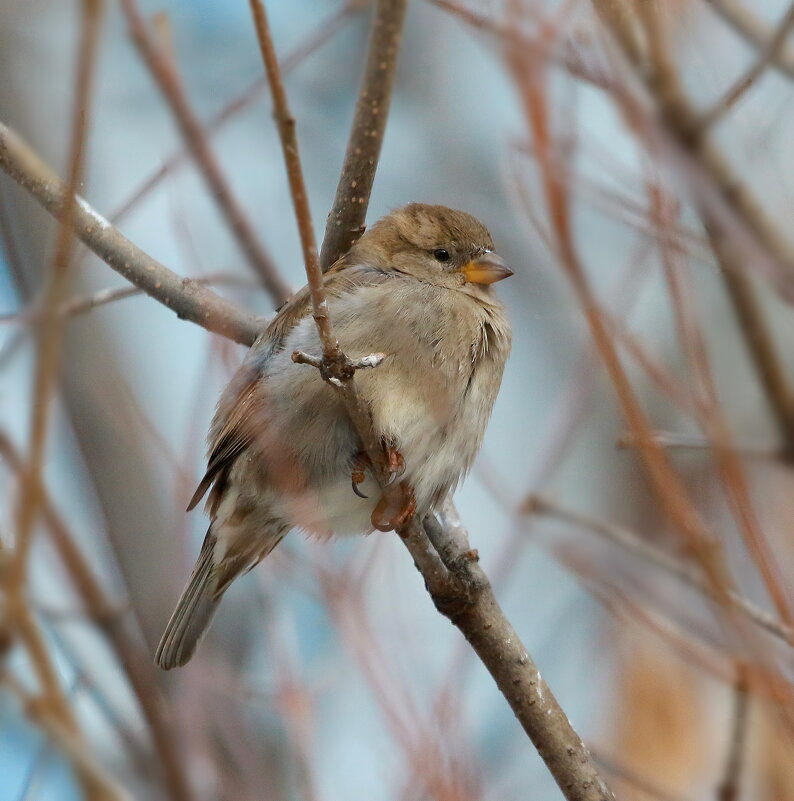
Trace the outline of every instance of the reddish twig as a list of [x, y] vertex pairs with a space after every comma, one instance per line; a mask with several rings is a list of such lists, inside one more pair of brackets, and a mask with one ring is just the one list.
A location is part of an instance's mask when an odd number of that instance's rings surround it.
[[[164, 717], [162, 705], [150, 660], [143, 656], [141, 647], [134, 642], [127, 631], [121, 610], [126, 610], [126, 606], [120, 607], [109, 600], [47, 492], [43, 490], [41, 501], [41, 515], [60, 558], [89, 615], [108, 639], [122, 666], [149, 726], [158, 756], [162, 762], [170, 797], [176, 801], [185, 801], [191, 796], [181, 759], [174, 747], [174, 740]], [[24, 467], [21, 457], [6, 434], [0, 430], [0, 456], [16, 474], [21, 475]]]
[[[735, 0], [706, 0], [704, 1], [741, 36], [758, 49], [763, 51], [769, 49], [769, 43], [774, 34], [767, 24], [751, 10]], [[775, 52], [772, 59], [772, 64], [785, 75], [790, 78], [794, 78], [794, 49], [784, 45]]]
[[[359, 0], [348, 0], [341, 7], [333, 12], [325, 19], [282, 60], [282, 72], [286, 74], [294, 69], [335, 35], [349, 16], [363, 8], [364, 4]], [[137, 189], [119, 206], [109, 214], [108, 219], [116, 224], [131, 211], [172, 172], [181, 165], [189, 155], [188, 151], [183, 147], [174, 151], [164, 159], [160, 167], [140, 183]], [[266, 86], [266, 80], [264, 76], [258, 78], [239, 94], [223, 105], [205, 124], [206, 137], [210, 139], [240, 112], [249, 107], [263, 92]]]
[[[74, 762], [77, 774], [87, 798], [99, 800], [117, 798], [117, 793], [105, 778], [96, 773], [89, 762], [78, 759], [77, 754], [82, 752], [83, 739], [75, 717], [61, 686], [56, 666], [47, 650], [43, 635], [29, 607], [26, 595], [29, 556], [43, 495], [42, 476], [51, 400], [55, 390], [62, 345], [62, 318], [56, 310], [68, 283], [73, 240], [72, 221], [76, 212], [75, 192], [83, 175], [91, 101], [102, 16], [101, 0], [83, 0], [73, 114], [70, 136], [68, 186], [57, 235], [51, 271], [46, 280], [40, 325], [37, 338], [37, 354], [31, 404], [29, 453], [20, 473], [21, 487], [17, 511], [14, 549], [4, 574], [7, 619], [12, 631], [27, 650], [38, 685], [38, 692], [25, 706], [62, 748], [64, 737], [72, 742], [74, 753], [67, 752]], [[7, 675], [4, 681], [13, 685], [13, 677]]]
[[732, 108], [741, 96], [752, 87], [766, 70], [779, 58], [794, 23], [794, 2], [784, 15], [776, 27], [773, 33], [763, 47], [757, 59], [748, 71], [735, 82], [723, 96], [714, 105], [711, 109], [701, 115], [698, 122], [699, 127], [703, 129], [713, 126], [726, 112]]
[[160, 49], [150, 32], [137, 6], [136, 0], [121, 0], [121, 7], [130, 28], [130, 34], [143, 60], [167, 102], [189, 149], [197, 163], [213, 198], [225, 220], [234, 234], [243, 252], [269, 292], [276, 306], [280, 306], [291, 294], [290, 288], [284, 281], [277, 268], [259, 240], [244, 210], [235, 197], [210, 146], [203, 127], [189, 103], [173, 60]]
[[[630, 530], [602, 520], [574, 511], [547, 497], [532, 494], [522, 506], [525, 513], [549, 516], [576, 526], [586, 531], [591, 531], [635, 556], [651, 564], [709, 597], [714, 598], [715, 594], [710, 584], [704, 580], [702, 572], [695, 570], [677, 558], [656, 547]], [[735, 591], [729, 591], [728, 596], [731, 603], [757, 625], [789, 645], [794, 647], [794, 629], [780, 621]]]

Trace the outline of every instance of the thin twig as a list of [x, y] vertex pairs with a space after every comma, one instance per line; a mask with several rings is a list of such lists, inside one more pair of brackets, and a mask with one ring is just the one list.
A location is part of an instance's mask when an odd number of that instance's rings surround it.
[[[655, 429], [652, 433], [655, 440], [664, 447], [668, 449], [695, 450], [709, 450], [713, 449], [713, 443], [708, 439], [700, 435], [694, 435]], [[760, 447], [748, 444], [739, 443], [736, 449], [736, 453], [743, 457], [759, 459], [774, 460], [780, 459], [783, 453], [780, 448], [770, 447]], [[619, 449], [636, 447], [636, 437], [630, 432], [626, 432], [618, 438], [616, 444]]]
[[[598, 773], [586, 749], [498, 605], [484, 571], [450, 502], [439, 511], [440, 526], [428, 519], [423, 537], [420, 524], [415, 516], [398, 531], [420, 571], [436, 607], [461, 630], [484, 663], [569, 801], [607, 801], [614, 797]], [[376, 479], [385, 495], [389, 492], [387, 463], [367, 409], [362, 406], [354, 388], [352, 363], [342, 352], [332, 335], [321, 272], [312, 247], [312, 239], [308, 235], [303, 247], [317, 330], [323, 346], [323, 360], [296, 352], [292, 359], [318, 367], [324, 379], [341, 392], [349, 414], [372, 462]], [[301, 235], [311, 227], [294, 133], [263, 6], [251, 0], [275, 105]], [[392, 76], [379, 67], [370, 81], [366, 81], [358, 104], [366, 101], [374, 91], [388, 103]], [[370, 187], [377, 163], [378, 147], [371, 158], [358, 152], [346, 165], [356, 174], [369, 171]], [[402, 21], [404, 9], [398, 2], [380, 3], [378, 13], [384, 16], [381, 24], [387, 27]], [[383, 32], [376, 21], [370, 44], [370, 55]], [[362, 220], [369, 196], [368, 191], [360, 200]], [[399, 28], [390, 30], [390, 38], [396, 43], [400, 36]], [[336, 208], [343, 215], [344, 205]], [[339, 255], [350, 246], [349, 240]]]
[[[328, 313], [328, 304], [325, 294], [323, 276], [317, 254], [295, 131], [295, 122], [290, 112], [264, 6], [255, 0], [250, 1], [269, 83], [302, 245], [313, 314], [322, 348], [322, 359], [297, 351], [292, 356], [294, 362], [316, 367], [327, 382], [338, 391], [377, 476], [382, 489], [386, 490], [390, 478], [382, 444], [379, 437], [374, 432], [369, 411], [356, 393], [353, 380], [357, 367], [372, 367], [377, 360], [376, 354], [355, 363], [342, 351], [333, 333]], [[390, 492], [398, 491], [395, 486]]]
[[[62, 319], [56, 310], [68, 284], [73, 242], [72, 222], [77, 204], [75, 193], [82, 177], [86, 156], [90, 113], [102, 17], [102, 0], [82, 0], [73, 112], [70, 132], [68, 186], [57, 233], [51, 271], [46, 278], [40, 326], [37, 335], [37, 354], [31, 400], [31, 413], [29, 427], [29, 453], [20, 473], [20, 496], [17, 510], [14, 549], [3, 576], [8, 620], [13, 632], [27, 651], [38, 685], [38, 693], [26, 706], [31, 707], [31, 714], [47, 724], [50, 733], [60, 732], [59, 745], [64, 748], [64, 736], [75, 749], [83, 749], [83, 738], [41, 631], [29, 607], [26, 590], [29, 558], [43, 495], [42, 476], [51, 402], [55, 389], [62, 347]], [[111, 786], [88, 765], [70, 754], [75, 761], [77, 775], [86, 797], [97, 801], [118, 797]], [[5, 681], [13, 684], [13, 677], [8, 676]]]
[[87, 777], [95, 791], [91, 797], [108, 801], [131, 801], [131, 797], [109, 776], [90, 749], [85, 746], [81, 739], [74, 736], [74, 732], [54, 713], [50, 707], [42, 703], [40, 699], [30, 694], [21, 683], [10, 673], [4, 670], [0, 674], [0, 681], [7, 686], [20, 702], [26, 715], [44, 730], [58, 749], [70, 759], [78, 774]]
[[339, 346], [332, 334], [327, 314], [327, 304], [322, 291], [323, 283], [306, 187], [299, 153], [295, 120], [290, 111], [264, 4], [261, 0], [249, 0], [257, 36], [270, 88], [278, 130], [288, 178], [291, 196], [300, 237], [306, 271], [310, 289], [314, 318], [322, 344], [324, 360], [328, 361], [339, 357]]
[[[91, 295], [73, 298], [60, 303], [58, 313], [64, 317], [72, 317], [84, 314], [106, 305], [145, 294], [143, 290], [134, 286], [107, 288], [99, 290]], [[253, 279], [246, 279], [237, 274], [225, 272], [220, 272], [191, 279], [199, 286], [215, 286], [224, 285], [251, 289], [253, 285]], [[7, 314], [0, 314], [0, 324], [16, 323], [21, 324], [29, 324], [36, 321], [40, 316], [40, 311], [36, 306], [32, 305], [18, 312]]]
[[793, 2], [776, 27], [773, 34], [766, 43], [759, 54], [758, 58], [748, 71], [734, 83], [724, 95], [714, 105], [710, 110], [702, 114], [697, 124], [703, 129], [711, 127], [729, 110], [733, 107], [739, 98], [756, 82], [772, 63], [777, 60], [785, 44], [794, 23], [794, 4]]
[[331, 211], [328, 216], [320, 257], [320, 261], [323, 271], [327, 271], [335, 261], [347, 252], [364, 231], [366, 214], [386, 126], [407, 4], [407, 0], [377, 0], [375, 14], [369, 40], [367, 59], [343, 166]]
[[[88, 613], [107, 638], [124, 670], [150, 729], [157, 754], [163, 765], [164, 773], [170, 796], [175, 801], [187, 801], [191, 796], [182, 761], [175, 748], [174, 740], [164, 714], [150, 659], [142, 655], [140, 646], [130, 636], [118, 605], [109, 600], [48, 493], [43, 489], [41, 503], [41, 515], [63, 564]], [[0, 455], [12, 471], [21, 474], [24, 466], [22, 458], [5, 432], [0, 431]]]
[[[72, 207], [71, 222], [75, 235], [101, 259], [132, 283], [176, 313], [178, 317], [197, 323], [208, 330], [222, 335], [242, 344], [251, 345], [264, 326], [264, 321], [244, 312], [192, 279], [180, 277], [137, 247], [78, 196]], [[35, 198], [45, 209], [58, 219], [63, 219], [67, 188], [54, 173], [16, 133], [0, 122], [0, 167]]]
[[[343, 5], [323, 20], [284, 57], [282, 64], [282, 72], [286, 75], [334, 36], [349, 16], [362, 10], [366, 4], [360, 0], [348, 0]], [[131, 211], [168, 175], [185, 162], [189, 155], [187, 148], [183, 146], [168, 155], [163, 161], [160, 167], [140, 183], [137, 189], [107, 217], [115, 225]], [[266, 80], [263, 75], [254, 81], [240, 93], [223, 105], [207, 122], [205, 126], [206, 135], [209, 140], [240, 112], [252, 104], [263, 92], [266, 86]]]
[[[707, 136], [707, 131], [698, 124], [699, 115], [685, 94], [675, 68], [661, 42], [653, 4], [644, 3], [636, 6], [647, 26], [651, 70], [644, 61], [638, 61], [626, 43], [627, 33], [619, 27], [612, 27], [612, 32], [632, 65], [642, 78], [651, 97], [657, 105], [662, 123], [697, 170], [702, 170], [711, 181], [725, 203], [748, 228], [760, 245], [784, 267], [785, 283], [794, 272], [794, 259], [790, 248], [749, 189]], [[715, 214], [710, 205], [699, 200], [698, 204], [715, 254], [721, 266], [726, 286], [740, 322], [740, 328], [754, 361], [767, 397], [778, 423], [786, 450], [794, 451], [794, 403], [781, 362], [755, 296], [751, 283], [743, 277], [735, 277], [746, 268], [740, 261], [724, 219]], [[608, 5], [608, 0], [593, 0], [594, 6]], [[778, 281], [778, 287], [785, 296], [785, 286]]]
[[737, 677], [734, 689], [734, 701], [731, 732], [723, 777], [717, 789], [716, 796], [717, 801], [737, 801], [740, 797], [740, 785], [748, 726], [749, 688], [748, 673], [745, 667], [739, 663], [737, 667]]
[[592, 291], [575, 244], [565, 182], [553, 163], [554, 142], [550, 128], [546, 94], [537, 70], [539, 54], [527, 52], [519, 39], [507, 41], [507, 60], [520, 91], [527, 122], [534, 136], [534, 149], [541, 173], [542, 186], [550, 220], [556, 235], [559, 261], [569, 280], [589, 327], [592, 338], [612, 382], [623, 416], [638, 440], [640, 454], [650, 482], [669, 516], [684, 536], [702, 563], [717, 593], [724, 593], [731, 586], [722, 551], [690, 499], [686, 488], [670, 463], [664, 450], [653, 440], [651, 427], [636, 397], [619, 357], [614, 339], [610, 334], [604, 315]]
[[[714, 461], [730, 507], [753, 561], [756, 565], [772, 598], [779, 615], [788, 626], [792, 624], [792, 614], [777, 561], [768, 546], [756, 514], [742, 466], [733, 443], [733, 437], [720, 405], [714, 380], [709, 363], [705, 338], [692, 302], [691, 276], [685, 271], [679, 252], [665, 245], [661, 245], [661, 259], [664, 273], [669, 290], [676, 327], [683, 352], [693, 378], [693, 395], [704, 429], [713, 445]], [[662, 230], [668, 225], [669, 212], [661, 190], [652, 186], [650, 215], [655, 224]]]
[[290, 288], [283, 279], [272, 259], [261, 243], [245, 211], [233, 193], [213, 152], [201, 123], [189, 103], [172, 58], [163, 53], [151, 34], [138, 8], [136, 0], [121, 0], [121, 7], [127, 21], [133, 41], [171, 110], [188, 147], [198, 165], [210, 192], [227, 224], [235, 236], [244, 254], [270, 294], [276, 306], [280, 306], [291, 294]]
[[[632, 554], [660, 569], [710, 598], [715, 598], [715, 594], [709, 582], [704, 579], [703, 573], [651, 544], [632, 531], [606, 521], [579, 513], [545, 496], [532, 495], [521, 505], [524, 513], [550, 516], [596, 534]], [[794, 629], [780, 622], [770, 614], [731, 589], [728, 593], [728, 598], [732, 605], [760, 627], [794, 648]]]
[[[735, 0], [705, 0], [734, 30], [759, 50], [763, 51], [768, 49], [768, 44], [773, 35], [768, 25], [752, 11]], [[783, 45], [772, 58], [772, 64], [785, 75], [790, 78], [794, 78], [794, 48]]]

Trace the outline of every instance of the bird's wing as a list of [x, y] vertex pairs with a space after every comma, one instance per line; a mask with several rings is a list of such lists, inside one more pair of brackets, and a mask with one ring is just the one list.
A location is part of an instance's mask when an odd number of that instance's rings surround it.
[[[245, 361], [232, 381], [229, 391], [221, 401], [213, 426], [207, 470], [188, 506], [188, 511], [193, 509], [214, 483], [209, 505], [213, 516], [225, 489], [229, 471], [234, 462], [253, 440], [256, 434], [251, 411], [256, 402], [258, 385], [262, 378], [262, 359]], [[259, 353], [269, 354], [281, 349], [287, 336], [298, 323], [312, 312], [310, 292], [306, 285], [285, 303], [252, 348]], [[325, 296], [330, 299], [343, 295], [360, 287], [380, 283], [388, 277], [388, 273], [360, 265], [350, 265], [343, 257], [332, 266], [324, 276]]]

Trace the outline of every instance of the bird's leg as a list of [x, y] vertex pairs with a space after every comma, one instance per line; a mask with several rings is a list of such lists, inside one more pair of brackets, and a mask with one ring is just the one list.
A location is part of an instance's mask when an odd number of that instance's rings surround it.
[[405, 525], [414, 514], [416, 510], [416, 497], [408, 482], [402, 480], [397, 487], [393, 489], [387, 488], [370, 516], [373, 527], [381, 531], [389, 531], [393, 529], [398, 529]]

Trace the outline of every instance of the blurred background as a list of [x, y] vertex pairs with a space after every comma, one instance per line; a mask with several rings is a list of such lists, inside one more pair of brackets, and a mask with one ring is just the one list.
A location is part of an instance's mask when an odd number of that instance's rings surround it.
[[[455, 500], [503, 608], [621, 799], [794, 799], [792, 631], [794, 406], [787, 388], [794, 380], [791, 213], [794, 194], [794, 40], [787, 45], [788, 2], [735, 0], [413, 2], [409, 7], [390, 117], [367, 219], [413, 200], [457, 206], [484, 220], [516, 276], [497, 289], [509, 308], [515, 344], [482, 452]], [[393, 533], [328, 543], [291, 535], [266, 562], [231, 588], [205, 644], [187, 668], [165, 675], [152, 666], [153, 650], [199, 549], [207, 518], [183, 510], [204, 470], [204, 436], [219, 392], [243, 357], [245, 349], [182, 320], [147, 296], [117, 297], [124, 280], [80, 246], [72, 253], [61, 364], [46, 440], [43, 505], [28, 561], [25, 596], [92, 758], [126, 797], [152, 799], [461, 800], [557, 799], [560, 793], [491, 679], [457, 631], [434, 608], [408, 555]], [[181, 275], [204, 279], [235, 304], [268, 318], [274, 307], [189, 156], [172, 112], [132, 42], [121, 5], [105, 2], [80, 193], [137, 245]], [[299, 242], [248, 2], [138, 0], [150, 37], [174, 66], [235, 200], [291, 288], [305, 284]], [[366, 0], [273, 0], [267, 3], [298, 132], [318, 237], [335, 194], [364, 59], [372, 10]], [[29, 449], [34, 395], [37, 310], [56, 246], [56, 225], [15, 183], [0, 174], [0, 557], [13, 552], [21, 475]], [[3, 0], [0, 11], [0, 118], [66, 177], [82, 7], [71, 0]], [[68, 748], [35, 715], [37, 683], [27, 649], [1, 635], [0, 800], [81, 799]], [[665, 466], [655, 483], [626, 410], [644, 413]], [[675, 481], [711, 539], [707, 551], [671, 508]], [[89, 569], [93, 594], [75, 579], [74, 550]]]

